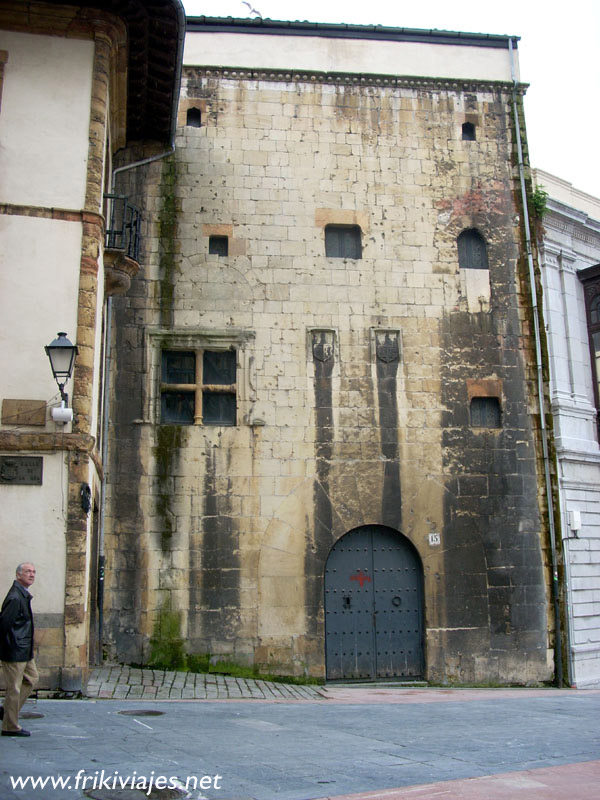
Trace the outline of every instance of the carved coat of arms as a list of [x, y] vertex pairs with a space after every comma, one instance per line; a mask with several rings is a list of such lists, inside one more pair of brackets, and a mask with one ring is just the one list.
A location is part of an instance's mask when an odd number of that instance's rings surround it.
[[383, 362], [388, 363], [398, 361], [400, 357], [399, 334], [393, 331], [376, 332], [376, 354], [378, 359]]
[[334, 331], [313, 331], [312, 336], [312, 348], [313, 356], [317, 361], [326, 362], [332, 360], [334, 355]]

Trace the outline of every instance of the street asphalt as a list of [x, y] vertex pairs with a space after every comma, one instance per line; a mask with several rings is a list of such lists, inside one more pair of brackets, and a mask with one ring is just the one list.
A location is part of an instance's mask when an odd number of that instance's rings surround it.
[[[311, 800], [362, 794], [364, 800], [403, 800], [407, 798], [455, 800], [470, 798], [596, 800], [600, 799], [600, 690], [515, 689], [452, 689], [399, 687], [388, 684], [347, 686], [299, 687], [211, 677], [194, 678], [183, 698], [188, 678], [185, 674], [103, 668], [92, 675], [89, 698], [74, 700], [39, 699], [26, 703], [21, 724], [32, 732], [30, 737], [3, 737], [0, 741], [0, 800], [85, 800], [174, 800], [178, 798], [218, 800]], [[153, 697], [143, 696], [146, 686], [156, 690]], [[208, 686], [207, 699], [196, 699]], [[127, 686], [143, 687], [130, 695]], [[64, 788], [52, 787], [61, 779]]]

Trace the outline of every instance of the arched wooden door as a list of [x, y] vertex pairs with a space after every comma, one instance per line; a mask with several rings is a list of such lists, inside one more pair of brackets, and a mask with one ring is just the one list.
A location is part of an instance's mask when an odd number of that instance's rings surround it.
[[422, 678], [424, 673], [423, 622], [423, 572], [420, 559], [413, 545], [401, 534], [387, 527], [372, 525], [354, 529], [338, 540], [328, 556], [325, 572], [325, 605], [326, 673], [328, 680], [393, 678]]

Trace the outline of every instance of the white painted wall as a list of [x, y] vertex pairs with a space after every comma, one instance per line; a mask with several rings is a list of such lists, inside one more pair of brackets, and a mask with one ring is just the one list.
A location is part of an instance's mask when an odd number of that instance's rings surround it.
[[[452, 45], [426, 44], [419, 42], [399, 42], [266, 34], [214, 32], [188, 32], [185, 39], [184, 65], [256, 68], [376, 74], [511, 81], [510, 61], [508, 49]], [[518, 56], [515, 50], [515, 60], [518, 79]]]
[[[59, 330], [66, 331], [72, 341], [76, 344], [77, 309], [82, 227], [80, 223], [59, 221], [33, 217], [0, 215], [0, 357], [3, 366], [0, 398], [48, 400], [56, 395], [58, 388], [52, 376], [49, 362], [43, 348], [53, 340]], [[66, 386], [68, 394], [72, 383]]]
[[64, 610], [66, 554], [64, 530], [65, 526], [67, 502], [67, 478], [64, 453], [43, 454], [43, 486], [14, 486], [2, 485], [0, 508], [0, 530], [2, 534], [2, 558], [0, 562], [0, 602], [12, 584], [16, 566], [23, 561], [32, 561], [36, 566], [37, 572], [36, 581], [32, 587], [34, 613], [46, 613], [62, 614]]
[[0, 31], [0, 49], [8, 50], [8, 60], [5, 66], [0, 121], [0, 202], [22, 205], [78, 209], [84, 204], [94, 43], [90, 41]]

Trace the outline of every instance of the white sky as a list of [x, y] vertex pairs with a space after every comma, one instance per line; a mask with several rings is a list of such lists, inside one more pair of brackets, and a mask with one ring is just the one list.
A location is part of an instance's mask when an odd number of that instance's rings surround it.
[[[519, 57], [522, 81], [530, 84], [525, 99], [526, 119], [531, 164], [574, 184], [576, 188], [600, 198], [600, 159], [598, 155], [598, 140], [600, 132], [600, 4], [597, 0], [480, 0], [418, 0], [410, 3], [391, 0], [345, 0], [252, 0], [252, 7], [258, 10], [263, 18], [356, 24], [376, 24], [386, 26], [516, 35], [520, 36]], [[249, 17], [250, 9], [241, 0], [182, 0], [187, 16]]]

